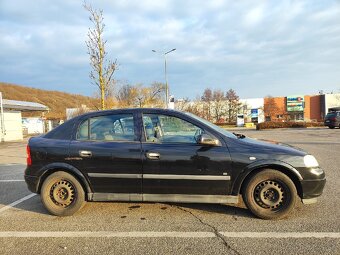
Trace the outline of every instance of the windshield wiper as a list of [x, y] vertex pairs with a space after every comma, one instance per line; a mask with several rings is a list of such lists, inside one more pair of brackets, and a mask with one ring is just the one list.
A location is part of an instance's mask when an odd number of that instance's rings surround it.
[[233, 133], [237, 138], [242, 139], [246, 137], [245, 135], [236, 133]]

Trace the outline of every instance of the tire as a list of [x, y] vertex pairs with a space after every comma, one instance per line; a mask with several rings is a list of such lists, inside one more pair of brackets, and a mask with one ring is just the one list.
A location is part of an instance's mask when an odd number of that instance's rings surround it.
[[286, 217], [292, 210], [295, 206], [297, 194], [296, 188], [292, 180], [286, 175], [279, 171], [270, 169], [266, 169], [254, 175], [248, 180], [242, 193], [243, 199], [248, 209], [256, 216], [263, 219], [280, 219]]
[[72, 175], [68, 173], [62, 171], [58, 171], [48, 176], [43, 183], [40, 194], [42, 202], [46, 209], [52, 214], [58, 216], [68, 216], [72, 215], [79, 210], [85, 205], [85, 195], [84, 190], [82, 186], [78, 180]]
[[334, 129], [336, 127], [334, 126], [329, 126], [328, 125], [329, 129]]

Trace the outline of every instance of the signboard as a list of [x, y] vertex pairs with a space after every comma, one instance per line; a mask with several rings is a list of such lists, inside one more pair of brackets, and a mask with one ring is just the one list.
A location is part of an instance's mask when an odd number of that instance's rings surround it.
[[251, 118], [257, 118], [258, 116], [258, 109], [251, 109]]
[[290, 112], [303, 112], [304, 110], [304, 96], [287, 96], [287, 111]]
[[242, 114], [237, 114], [237, 126], [240, 127], [244, 126], [244, 115]]

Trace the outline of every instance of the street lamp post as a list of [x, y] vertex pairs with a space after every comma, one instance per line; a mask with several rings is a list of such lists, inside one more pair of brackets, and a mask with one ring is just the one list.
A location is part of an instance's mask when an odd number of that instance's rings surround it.
[[[176, 50], [176, 48], [173, 48], [173, 49], [164, 53], [163, 52], [164, 58], [164, 71], [165, 75], [166, 91], [166, 108], [168, 108], [169, 102], [169, 89], [167, 77], [167, 62], [166, 55]], [[157, 51], [155, 50], [151, 50], [156, 53]]]

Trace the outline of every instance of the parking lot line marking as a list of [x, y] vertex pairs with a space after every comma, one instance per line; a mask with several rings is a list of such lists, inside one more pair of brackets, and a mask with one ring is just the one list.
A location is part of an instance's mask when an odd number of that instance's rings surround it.
[[233, 237], [238, 238], [280, 238], [278, 239], [285, 238], [340, 238], [340, 233], [338, 232], [220, 232], [220, 234], [226, 237], [233, 238]]
[[5, 182], [23, 182], [26, 180], [0, 180], [0, 183]]
[[165, 237], [180, 238], [212, 238], [216, 237], [215, 233], [211, 232], [119, 232], [103, 231], [93, 232], [89, 231], [71, 232], [26, 232], [14, 231], [12, 232], [0, 232], [0, 238], [11, 237], [36, 238], [59, 237], [63, 238], [66, 237], [71, 237], [77, 238], [81, 237], [102, 238], [106, 237], [109, 238], [115, 237], [116, 238], [160, 238]]
[[[52, 237], [65, 238], [126, 238], [213, 238], [218, 236], [213, 232], [140, 232], [123, 232], [101, 231], [96, 232], [86, 231], [66, 232], [58, 231], [54, 232], [42, 231], [26, 231], [10, 231], [6, 232], [0, 232], [0, 238], [48, 238]], [[273, 238], [318, 238], [316, 239], [325, 238], [330, 238], [334, 239], [340, 238], [340, 232], [220, 232], [224, 237], [231, 238], [266, 238], [264, 239]]]
[[12, 203], [1, 208], [0, 209], [0, 213], [1, 213], [9, 209], [14, 207], [14, 206], [19, 204], [37, 195], [38, 194], [33, 193], [31, 194], [26, 196], [16, 201], [12, 202]]

